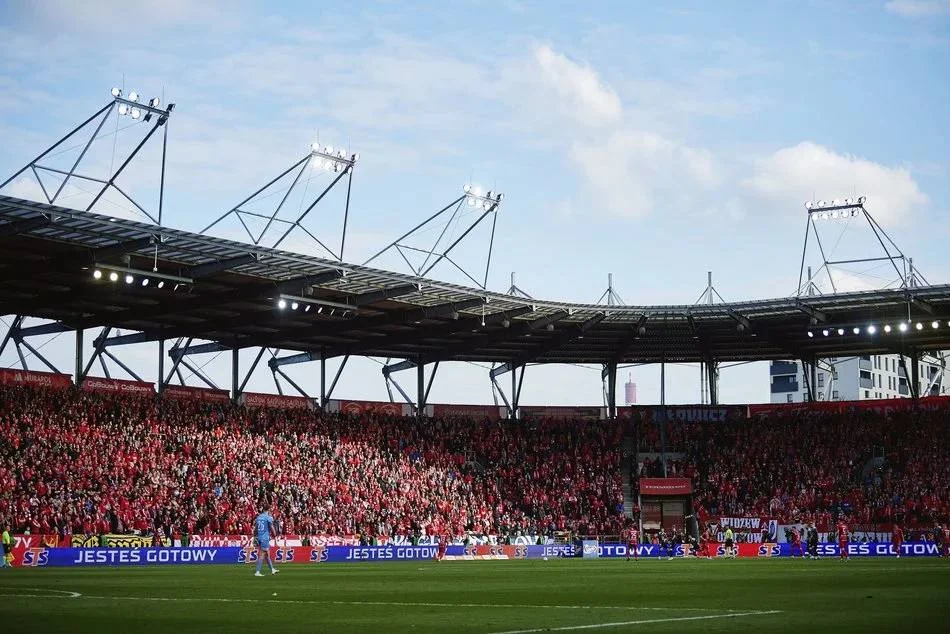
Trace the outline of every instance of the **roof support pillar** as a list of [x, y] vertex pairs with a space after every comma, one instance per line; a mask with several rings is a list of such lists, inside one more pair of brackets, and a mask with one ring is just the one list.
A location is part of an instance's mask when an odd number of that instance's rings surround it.
[[231, 349], [231, 391], [232, 401], [237, 401], [239, 394], [240, 387], [239, 384], [239, 348], [236, 347]]
[[617, 372], [617, 363], [612, 362], [605, 365], [606, 378], [607, 384], [607, 415], [609, 419], [615, 419], [617, 415], [617, 396], [616, 392]]
[[717, 361], [710, 356], [704, 361], [704, 368], [706, 372], [709, 396], [709, 403], [714, 406], [719, 404], [718, 386], [719, 384], [719, 366]]
[[74, 381], [77, 386], [80, 384], [82, 373], [83, 343], [84, 335], [84, 330], [80, 329], [75, 332], [74, 373]]

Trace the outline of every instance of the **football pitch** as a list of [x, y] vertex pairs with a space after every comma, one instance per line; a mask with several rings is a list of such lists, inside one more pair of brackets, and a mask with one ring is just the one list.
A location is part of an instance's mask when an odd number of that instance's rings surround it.
[[950, 619], [950, 560], [908, 559], [867, 559], [806, 561], [782, 559], [698, 560], [560, 560], [284, 565], [277, 576], [254, 577], [252, 566], [169, 566], [163, 567], [0, 570], [0, 629], [4, 632], [239, 632], [425, 632], [520, 633], [571, 631], [636, 632], [746, 631], [767, 632], [873, 632], [943, 631]]

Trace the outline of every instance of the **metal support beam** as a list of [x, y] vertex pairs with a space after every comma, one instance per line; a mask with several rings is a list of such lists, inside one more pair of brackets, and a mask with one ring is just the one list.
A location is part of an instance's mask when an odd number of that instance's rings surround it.
[[[185, 384], [182, 376], [178, 369], [184, 357], [183, 355], [176, 354], [180, 341], [180, 339], [169, 351], [168, 355], [172, 359], [173, 363], [171, 368], [166, 378], [159, 377], [159, 393], [163, 392], [165, 387], [169, 384], [173, 376], [177, 373], [183, 386]], [[188, 338], [185, 343], [185, 349], [191, 344], [192, 338]]]
[[202, 371], [192, 365], [182, 357], [180, 363], [190, 370], [194, 376], [195, 376], [211, 389], [218, 390], [219, 388], [210, 378], [206, 377]]
[[284, 372], [278, 368], [276, 368], [272, 371], [276, 374], [274, 375], [278, 374], [284, 378], [300, 395], [308, 399], [312, 400], [312, 397]]
[[158, 344], [158, 367], [157, 372], [159, 393], [161, 393], [162, 387], [162, 380], [164, 376], [165, 350], [165, 339], [159, 339]]
[[101, 355], [105, 347], [105, 342], [112, 329], [111, 327], [104, 327], [94, 341], [94, 351], [87, 363], [81, 374], [80, 379], [77, 383], [80, 386], [83, 379], [85, 379], [94, 363]]
[[238, 387], [237, 393], [234, 398], [237, 399], [240, 394], [244, 392], [246, 386], [250, 378], [260, 361], [267, 348], [261, 347], [243, 380]]
[[110, 352], [104, 347], [100, 356], [100, 360], [105, 368], [104, 357], [108, 357], [121, 368], [130, 376], [134, 379], [143, 383], [143, 379], [136, 373], [132, 370], [117, 357]]
[[424, 417], [426, 404], [425, 399], [425, 367], [424, 363], [421, 359], [417, 366], [417, 394], [416, 413], [419, 418]]
[[617, 372], [617, 363], [607, 363], [605, 367], [607, 383], [607, 414], [609, 419], [615, 419], [617, 415], [617, 396], [616, 392]]
[[719, 371], [718, 362], [710, 356], [705, 362], [705, 367], [707, 374], [707, 379], [709, 395], [709, 403], [714, 406], [719, 404], [719, 396], [718, 392], [719, 378]]
[[240, 349], [233, 347], [231, 357], [231, 392], [232, 400], [237, 400], [239, 393], [239, 359]]
[[193, 279], [197, 279], [209, 276], [219, 272], [224, 271], [257, 261], [257, 255], [252, 252], [231, 258], [214, 261], [199, 265], [194, 266], [189, 269], [187, 276]]
[[74, 370], [74, 381], [77, 386], [80, 384], [82, 375], [83, 341], [84, 337], [84, 330], [77, 330], [75, 335]]

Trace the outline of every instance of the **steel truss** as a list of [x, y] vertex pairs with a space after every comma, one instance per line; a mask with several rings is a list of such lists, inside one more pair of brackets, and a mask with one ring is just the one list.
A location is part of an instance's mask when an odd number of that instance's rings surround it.
[[[285, 230], [269, 247], [277, 250], [296, 228], [301, 231], [335, 260], [343, 262], [351, 197], [353, 173], [358, 158], [356, 154], [346, 156], [333, 154], [331, 148], [321, 149], [315, 146], [311, 151], [239, 203], [220, 216], [198, 233], [205, 234], [216, 225], [231, 216], [235, 216], [253, 244], [257, 246], [261, 245], [272, 226], [279, 226]], [[335, 250], [303, 224], [313, 209], [346, 177], [346, 194], [339, 250]], [[330, 163], [336, 176], [330, 183], [311, 198], [307, 197], [309, 182], [314, 177], [304, 178], [305, 172]], [[292, 181], [279, 198], [272, 212], [264, 214], [244, 209], [246, 205], [266, 199], [281, 193], [282, 181], [292, 174]], [[292, 221], [279, 216], [291, 194], [303, 187], [301, 210]], [[264, 227], [256, 235], [249, 226], [245, 217], [265, 221]]]
[[[440, 362], [435, 360], [427, 382], [425, 376], [425, 361], [421, 357], [417, 360], [406, 360], [392, 364], [385, 364], [381, 369], [389, 396], [390, 402], [394, 402], [391, 386], [395, 388], [407, 403], [412, 406], [417, 416], [424, 417], [429, 396], [434, 380], [439, 368]], [[405, 390], [392, 375], [393, 373], [413, 368], [417, 369], [417, 397], [415, 403]]]
[[[167, 122], [176, 104], [168, 104], [164, 110], [150, 104], [143, 103], [123, 97], [120, 90], [113, 99], [0, 184], [0, 191], [21, 175], [29, 170], [42, 191], [47, 203], [54, 205], [71, 179], [96, 184], [97, 190], [85, 211], [92, 211], [110, 188], [114, 190], [156, 225], [161, 225], [163, 217], [164, 187], [168, 134]], [[93, 143], [98, 140], [105, 124], [114, 114], [116, 119], [116, 130], [113, 134], [117, 135], [120, 116], [134, 111], [139, 113], [133, 118], [145, 124], [154, 121], [132, 151], [124, 158], [119, 167], [106, 178], [101, 178], [80, 172], [82, 162]], [[118, 179], [160, 127], [163, 131], [160, 176], [157, 208], [150, 211], [134, 199], [117, 184]], [[79, 138], [81, 130], [92, 131], [69, 170], [62, 170], [43, 163], [45, 159], [51, 158], [55, 150], [74, 137]], [[41, 177], [41, 173], [61, 176], [63, 180], [54, 191], [48, 188]]]
[[[901, 283], [900, 287], [906, 289], [930, 283], [914, 268], [912, 259], [907, 257], [865, 207], [865, 197], [840, 201], [810, 203], [806, 205], [807, 211], [806, 228], [803, 245], [796, 297], [821, 293], [814, 281], [824, 269], [834, 293], [838, 292], [830, 267], [835, 265], [880, 262], [889, 262]], [[814, 220], [842, 219], [847, 221], [859, 217], [864, 217], [884, 256], [865, 257], [843, 260], [829, 260]], [[808, 266], [808, 277], [804, 278], [809, 237], [813, 234], [823, 263], [813, 274]]]
[[[365, 267], [386, 253], [396, 251], [415, 276], [426, 277], [443, 260], [449, 263], [480, 289], [486, 289], [490, 270], [497, 219], [497, 214], [502, 198], [501, 193], [494, 197], [491, 191], [486, 197], [466, 191], [462, 196], [458, 197], [376, 253], [363, 263]], [[484, 273], [480, 281], [472, 274], [448, 255], [490, 214], [492, 218], [491, 232], [485, 260]], [[431, 247], [425, 248], [410, 245], [406, 241], [446, 214], [450, 214], [448, 218]], [[477, 200], [479, 209], [483, 210], [474, 220], [462, 222], [460, 214], [467, 204], [472, 207]], [[446, 246], [442, 247], [442, 242], [453, 224], [466, 227], [456, 239]], [[413, 259], [406, 254], [419, 256], [426, 256], [418, 266], [413, 264]]]

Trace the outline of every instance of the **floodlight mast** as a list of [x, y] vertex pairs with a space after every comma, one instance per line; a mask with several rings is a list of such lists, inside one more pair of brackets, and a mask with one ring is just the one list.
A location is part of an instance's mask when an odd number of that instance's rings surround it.
[[[504, 199], [504, 194], [489, 190], [486, 194], [477, 186], [466, 184], [463, 188], [463, 194], [449, 203], [376, 253], [362, 264], [366, 266], [387, 252], [395, 251], [399, 254], [415, 276], [426, 277], [443, 259], [452, 265], [474, 284], [483, 290], [487, 288], [497, 222], [497, 212]], [[492, 215], [492, 225], [486, 257], [484, 273], [481, 281], [451, 258], [449, 254], [490, 214]], [[426, 249], [412, 246], [404, 242], [438, 218], [451, 212], [451, 214], [432, 246]], [[458, 219], [460, 212], [464, 206], [483, 210], [453, 242], [440, 250], [440, 244], [451, 224]], [[418, 267], [407, 257], [406, 252], [422, 254], [426, 257]]]
[[[805, 202], [807, 213], [805, 237], [804, 238], [796, 297], [811, 294], [816, 287], [814, 280], [824, 269], [834, 292], [838, 292], [830, 267], [836, 265], [889, 261], [901, 282], [901, 289], [918, 285], [918, 278], [926, 280], [912, 267], [911, 262], [865, 207], [866, 196], [850, 198]], [[864, 217], [883, 252], [884, 256], [858, 258], [843, 260], [829, 260], [821, 240], [816, 222], [848, 221], [859, 217]], [[807, 267], [808, 279], [804, 279], [809, 238], [813, 232], [823, 262], [812, 276], [811, 267]]]
[[[100, 187], [84, 211], [91, 211], [107, 191], [112, 188], [155, 224], [162, 226], [165, 172], [167, 148], [167, 122], [176, 104], [168, 104], [163, 111], [160, 107], [161, 100], [155, 96], [146, 103], [139, 103], [139, 94], [134, 91], [124, 98], [122, 89], [115, 87], [111, 91], [112, 100], [0, 184], [0, 191], [25, 172], [30, 169], [48, 204], [55, 204], [69, 180], [74, 179], [97, 183]], [[119, 168], [106, 179], [96, 177], [79, 172], [80, 166], [93, 142], [99, 138], [99, 133], [114, 111], [117, 117], [127, 116], [133, 120], [148, 124], [155, 116], [155, 122], [141, 140], [121, 164]], [[158, 204], [157, 213], [151, 213], [117, 185], [116, 181], [148, 141], [160, 127], [164, 129]], [[82, 130], [94, 126], [94, 130], [82, 147], [81, 152], [68, 171], [39, 163]], [[40, 171], [52, 174], [58, 174], [64, 177], [55, 192], [48, 191], [40, 176]]]
[[[223, 214], [198, 233], [204, 234], [231, 215], [236, 216], [253, 244], [261, 245], [269, 229], [276, 224], [284, 227], [284, 231], [270, 247], [277, 249], [295, 229], [300, 229], [334, 259], [343, 262], [351, 196], [353, 171], [360, 158], [359, 153], [350, 153], [342, 148], [312, 143], [308, 153], [246, 198]], [[338, 251], [334, 250], [302, 224], [309, 214], [344, 177], [348, 178], [341, 239]], [[278, 217], [292, 193], [299, 187], [308, 168], [336, 174], [335, 178], [292, 220]], [[272, 213], [265, 215], [242, 208], [247, 204], [280, 192], [280, 181], [295, 172], [292, 182], [280, 198]], [[266, 221], [262, 230], [256, 236], [245, 220], [245, 216]]]

